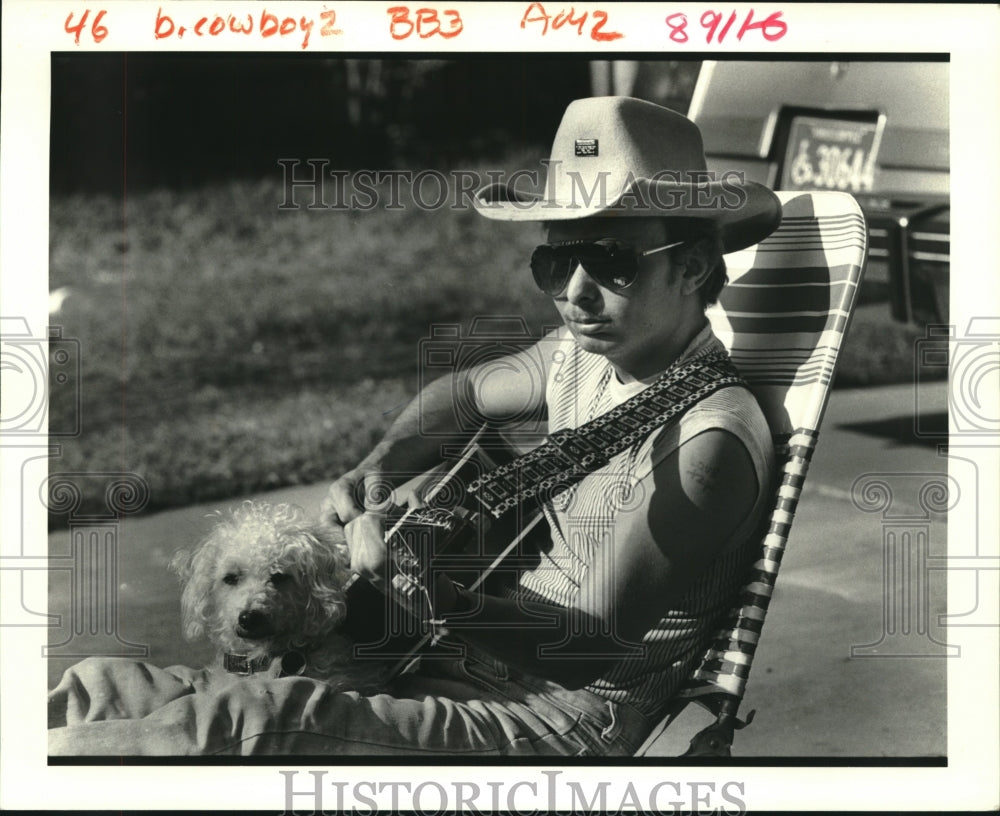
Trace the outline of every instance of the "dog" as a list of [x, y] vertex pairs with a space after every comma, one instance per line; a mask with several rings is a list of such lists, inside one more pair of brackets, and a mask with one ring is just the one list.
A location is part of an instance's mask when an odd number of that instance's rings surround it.
[[212, 530], [196, 549], [178, 552], [170, 563], [183, 585], [181, 601], [184, 634], [189, 641], [207, 637], [218, 650], [213, 670], [251, 677], [303, 676], [321, 680], [339, 689], [376, 693], [384, 684], [386, 663], [376, 659], [359, 659], [354, 652], [355, 641], [345, 630], [348, 603], [346, 588], [352, 579], [346, 538], [339, 527], [306, 521], [301, 508], [286, 504], [247, 501], [225, 514], [220, 512]]

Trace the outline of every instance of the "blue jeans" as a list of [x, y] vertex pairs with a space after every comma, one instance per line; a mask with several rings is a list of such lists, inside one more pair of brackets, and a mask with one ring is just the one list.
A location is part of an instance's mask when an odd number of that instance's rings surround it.
[[461, 659], [427, 661], [421, 671], [396, 678], [388, 692], [366, 697], [354, 692], [335, 692], [321, 682], [305, 678], [245, 679], [176, 667], [165, 670], [131, 660], [91, 658], [67, 671], [50, 700], [49, 755], [391, 755], [512, 756], [632, 756], [653, 725], [628, 705], [612, 702], [585, 690], [569, 690], [549, 681], [515, 672], [487, 658], [470, 654]]

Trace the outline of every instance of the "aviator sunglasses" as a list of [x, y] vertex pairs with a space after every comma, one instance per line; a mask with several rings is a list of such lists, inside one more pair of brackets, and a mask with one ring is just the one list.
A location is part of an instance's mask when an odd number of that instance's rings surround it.
[[601, 286], [615, 292], [623, 291], [634, 283], [638, 275], [638, 260], [643, 257], [681, 245], [685, 241], [678, 241], [639, 252], [628, 244], [614, 239], [600, 239], [595, 241], [579, 241], [539, 245], [532, 254], [530, 264], [534, 279], [539, 288], [547, 295], [557, 297], [564, 291], [577, 264], [583, 266], [588, 275]]

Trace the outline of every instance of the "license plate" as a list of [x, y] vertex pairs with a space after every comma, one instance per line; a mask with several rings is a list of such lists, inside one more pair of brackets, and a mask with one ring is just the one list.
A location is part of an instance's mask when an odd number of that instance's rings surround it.
[[792, 119], [780, 189], [789, 190], [834, 190], [859, 193], [872, 191], [875, 163], [880, 133], [880, 123], [816, 117], [800, 116]]

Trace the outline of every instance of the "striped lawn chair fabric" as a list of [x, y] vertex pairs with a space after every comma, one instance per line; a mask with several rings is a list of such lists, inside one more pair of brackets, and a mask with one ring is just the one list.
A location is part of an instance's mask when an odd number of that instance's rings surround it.
[[784, 213], [778, 230], [759, 245], [726, 257], [730, 280], [708, 317], [762, 407], [774, 436], [781, 479], [762, 536], [761, 549], [739, 599], [678, 697], [678, 705], [662, 727], [683, 707], [684, 702], [714, 696], [712, 710], [734, 719], [736, 707], [744, 694], [747, 679], [820, 426], [841, 343], [851, 315], [862, 274], [867, 245], [866, 223], [855, 200], [849, 194], [832, 192], [779, 192]]

